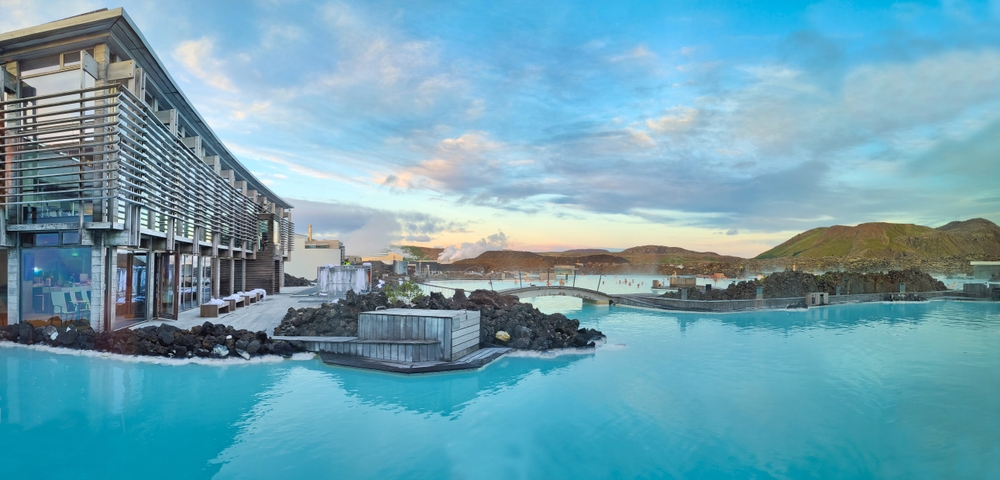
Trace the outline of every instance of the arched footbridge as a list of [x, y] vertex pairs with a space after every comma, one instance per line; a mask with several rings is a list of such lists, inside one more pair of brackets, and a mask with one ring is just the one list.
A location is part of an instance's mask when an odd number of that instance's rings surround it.
[[[514, 296], [519, 299], [535, 297], [556, 296], [576, 297], [590, 303], [639, 307], [663, 310], [698, 312], [714, 312], [765, 309], [783, 309], [792, 304], [797, 305], [801, 299], [797, 297], [760, 300], [693, 300], [666, 298], [653, 294], [646, 293], [610, 294], [585, 288], [569, 286], [531, 286], [498, 290], [497, 293]], [[429, 287], [455, 290], [455, 288], [428, 284], [423, 284]]]
[[617, 296], [610, 295], [594, 290], [577, 287], [565, 286], [531, 286], [529, 287], [524, 287], [499, 290], [498, 293], [515, 296], [519, 298], [524, 298], [550, 296], [569, 296], [583, 299], [585, 301], [600, 304], [615, 304], [619, 303]]

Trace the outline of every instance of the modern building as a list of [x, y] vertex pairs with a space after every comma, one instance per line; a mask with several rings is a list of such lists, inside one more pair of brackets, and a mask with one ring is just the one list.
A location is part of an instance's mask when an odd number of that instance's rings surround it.
[[441, 263], [435, 261], [409, 260], [395, 260], [393, 263], [393, 273], [397, 275], [413, 275], [425, 277], [429, 277], [439, 272]]
[[338, 240], [316, 240], [312, 238], [312, 225], [309, 224], [308, 235], [294, 234], [293, 239], [293, 248], [296, 252], [295, 256], [285, 264], [285, 272], [294, 276], [312, 280], [317, 279], [317, 268], [326, 265], [342, 265], [345, 259], [345, 245]]
[[973, 277], [975, 280], [996, 282], [1000, 281], [1000, 261], [972, 261], [971, 264], [974, 270]]
[[0, 261], [7, 271], [0, 310], [7, 321], [38, 324], [71, 321], [89, 323], [97, 332], [153, 317], [169, 319], [210, 299], [253, 288], [276, 292], [281, 288], [284, 264], [292, 247], [291, 205], [270, 191], [235, 158], [179, 89], [131, 18], [121, 9], [97, 11], [0, 35], [0, 208]]

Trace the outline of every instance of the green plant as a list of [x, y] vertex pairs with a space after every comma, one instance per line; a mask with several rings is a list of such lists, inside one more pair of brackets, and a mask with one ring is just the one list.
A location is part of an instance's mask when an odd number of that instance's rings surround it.
[[423, 297], [423, 293], [419, 285], [409, 280], [399, 284], [389, 282], [384, 285], [383, 289], [388, 299], [393, 302], [401, 300], [408, 303], [413, 303]]

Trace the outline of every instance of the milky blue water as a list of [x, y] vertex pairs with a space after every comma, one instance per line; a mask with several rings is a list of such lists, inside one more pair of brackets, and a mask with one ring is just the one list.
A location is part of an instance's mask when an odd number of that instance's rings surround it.
[[[641, 293], [650, 294], [653, 280], [669, 285], [669, 276], [657, 275], [578, 275], [574, 278], [571, 274], [568, 278], [560, 277], [550, 283], [557, 284], [560, 279], [567, 286], [574, 286], [614, 294]], [[422, 289], [426, 292], [440, 292], [449, 297], [454, 293], [452, 289], [461, 288], [468, 293], [477, 289], [500, 290], [537, 285], [543, 285], [547, 282], [536, 279], [531, 280], [511, 278], [500, 280], [429, 280], [430, 287], [423, 284]], [[740, 281], [745, 279], [727, 279], [717, 280], [710, 278], [696, 278], [697, 285], [712, 285], [712, 288], [720, 288], [724, 289], [732, 283]]]
[[57, 354], [21, 348], [0, 348], [0, 478], [436, 478], [811, 478], [1000, 479], [1000, 305], [991, 303], [866, 304], [788, 311], [720, 315], [670, 314], [618, 307], [585, 307], [568, 299], [538, 300], [548, 310], [562, 310], [607, 333], [610, 343], [591, 354], [548, 358], [506, 357], [480, 371], [408, 377], [325, 366], [316, 360], [225, 366], [151, 364]]

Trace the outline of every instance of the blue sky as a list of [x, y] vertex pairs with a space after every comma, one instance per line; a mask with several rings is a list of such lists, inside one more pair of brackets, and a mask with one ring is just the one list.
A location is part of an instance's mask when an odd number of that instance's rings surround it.
[[[277, 193], [297, 206], [293, 216], [301, 232], [310, 222], [321, 235], [346, 241], [349, 253], [372, 253], [396, 243], [444, 246], [490, 238], [497, 244], [519, 249], [612, 248], [657, 244], [753, 256], [801, 231], [818, 226], [884, 221], [937, 225], [979, 216], [1000, 223], [1000, 0], [989, 2], [426, 2], [260, 1], [252, 2], [121, 2], [177, 81], [231, 150]], [[0, 1], [0, 31], [12, 30], [107, 6], [89, 1]]]

